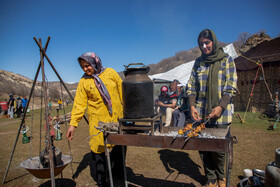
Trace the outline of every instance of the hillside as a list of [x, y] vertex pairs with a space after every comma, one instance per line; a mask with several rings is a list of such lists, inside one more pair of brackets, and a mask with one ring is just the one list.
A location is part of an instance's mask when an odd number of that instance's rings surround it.
[[[0, 96], [6, 96], [10, 94], [10, 93], [15, 94], [28, 95], [29, 91], [30, 90], [32, 86], [33, 80], [30, 79], [21, 75], [3, 70], [0, 70]], [[40, 88], [40, 84], [39, 81], [36, 85], [35, 89], [39, 89]]]
[[[33, 82], [33, 80], [23, 76], [22, 75], [7, 71], [3, 70], [0, 70], [0, 100], [3, 100], [8, 99], [9, 94], [13, 94], [16, 97], [20, 97], [29, 96]], [[61, 96], [59, 95], [63, 95], [63, 98], [68, 99], [69, 99], [69, 97], [66, 91], [62, 85], [62, 94], [61, 93], [61, 89], [60, 82], [47, 82], [48, 98], [49, 96], [51, 100], [56, 101]], [[37, 80], [33, 94], [36, 98], [40, 98], [41, 96], [41, 88], [42, 82]], [[65, 83], [65, 84], [72, 95], [74, 95], [76, 90], [77, 86], [78, 83], [71, 84], [67, 83]]]

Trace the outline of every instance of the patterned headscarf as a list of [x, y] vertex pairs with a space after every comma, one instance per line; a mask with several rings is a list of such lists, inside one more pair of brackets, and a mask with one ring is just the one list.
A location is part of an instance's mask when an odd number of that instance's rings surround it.
[[108, 91], [106, 87], [102, 81], [99, 77], [99, 76], [106, 68], [102, 66], [102, 63], [100, 58], [93, 52], [87, 52], [83, 54], [78, 58], [78, 61], [81, 66], [80, 60], [82, 59], [86, 61], [92, 66], [95, 71], [95, 73], [91, 76], [90, 76], [85, 73], [83, 76], [83, 78], [93, 78], [96, 86], [98, 88], [99, 92], [100, 93], [104, 103], [107, 105], [108, 109], [110, 114], [112, 114], [112, 102]]

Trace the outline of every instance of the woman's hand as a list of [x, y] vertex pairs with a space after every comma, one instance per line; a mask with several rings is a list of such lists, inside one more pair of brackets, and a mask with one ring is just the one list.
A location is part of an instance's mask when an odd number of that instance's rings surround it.
[[189, 107], [191, 108], [191, 116], [196, 122], [199, 118], [199, 115], [197, 109], [193, 106]]
[[75, 127], [71, 125], [70, 125], [67, 131], [67, 136], [66, 134], [68, 141], [69, 139], [69, 141], [73, 139], [74, 135], [74, 133]]
[[213, 118], [217, 118], [220, 117], [221, 114], [223, 109], [222, 108], [221, 106], [216, 106], [218, 107], [215, 107], [209, 115], [209, 117]]

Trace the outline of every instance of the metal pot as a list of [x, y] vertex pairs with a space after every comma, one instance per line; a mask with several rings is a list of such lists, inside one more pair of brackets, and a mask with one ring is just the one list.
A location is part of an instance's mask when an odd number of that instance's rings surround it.
[[[43, 150], [40, 154], [39, 159], [40, 157], [40, 161], [44, 169], [45, 168], [50, 168], [50, 166], [49, 151], [47, 147], [46, 146], [45, 150]], [[54, 146], [52, 152], [53, 150], [54, 160], [54, 166], [57, 166], [63, 164], [61, 159], [62, 157], [62, 153], [60, 149], [55, 147]]]
[[[122, 84], [123, 93], [124, 111], [124, 118], [130, 119], [147, 118], [154, 116], [154, 110], [153, 87], [153, 81], [148, 77], [147, 73], [149, 72], [150, 68], [141, 63], [132, 63], [126, 66], [124, 71], [125, 79]], [[137, 65], [139, 67], [129, 67]]]

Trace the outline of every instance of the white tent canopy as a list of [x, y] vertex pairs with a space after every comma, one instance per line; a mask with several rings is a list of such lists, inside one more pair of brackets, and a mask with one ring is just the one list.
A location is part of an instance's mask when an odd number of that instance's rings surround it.
[[[182, 84], [186, 85], [188, 81], [189, 80], [193, 65], [195, 61], [194, 60], [180, 65], [166, 72], [152, 75], [148, 76], [153, 80], [158, 79], [169, 81], [173, 81], [175, 79], [179, 80]], [[234, 59], [238, 56], [234, 48], [233, 44], [229, 44], [223, 48], [226, 54], [227, 53]]]

